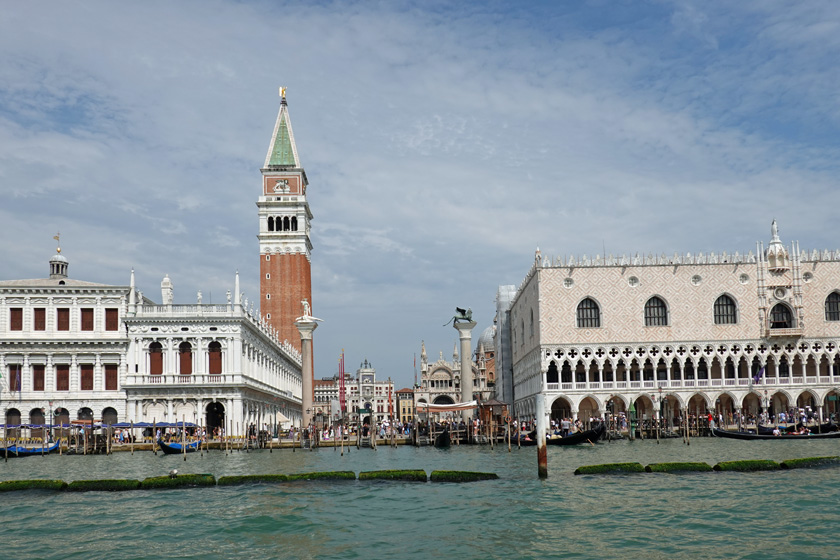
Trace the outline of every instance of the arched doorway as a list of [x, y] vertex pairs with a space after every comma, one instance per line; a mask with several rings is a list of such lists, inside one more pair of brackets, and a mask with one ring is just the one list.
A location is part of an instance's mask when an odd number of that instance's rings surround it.
[[211, 402], [206, 406], [205, 415], [205, 421], [208, 433], [215, 437], [221, 434], [225, 424], [225, 408], [223, 404], [219, 402]]
[[[16, 438], [20, 437], [20, 430], [18, 426], [21, 424], [21, 415], [19, 410], [15, 408], [11, 408], [6, 411], [5, 423], [6, 429], [6, 437], [11, 438]], [[9, 428], [9, 426], [15, 426], [15, 428]]]
[[571, 403], [564, 397], [557, 398], [551, 405], [550, 419], [556, 422], [558, 426], [563, 419], [571, 418]]
[[840, 421], [840, 402], [840, 391], [834, 389], [825, 396], [823, 404], [824, 408], [824, 418], [836, 423]]
[[102, 410], [102, 424], [107, 426], [108, 425], [112, 425], [118, 423], [118, 415], [116, 410], [112, 407], [108, 407]]
[[578, 409], [578, 418], [586, 425], [590, 424], [590, 420], [594, 420], [600, 417], [600, 412], [597, 402], [591, 397], [585, 397], [580, 403]]
[[90, 408], [84, 407], [78, 410], [77, 417], [78, 420], [93, 421], [93, 412]]
[[790, 402], [786, 394], [778, 392], [772, 395], [770, 399], [770, 407], [771, 421], [783, 422], [790, 422], [789, 414]]
[[53, 422], [56, 425], [61, 426], [57, 432], [53, 434], [58, 437], [69, 437], [70, 415], [69, 410], [63, 407], [55, 408]]
[[[40, 408], [33, 408], [29, 414], [29, 425], [35, 425], [42, 426], [46, 423], [44, 410]], [[44, 433], [43, 428], [30, 428], [30, 436], [38, 438], [43, 437]]]

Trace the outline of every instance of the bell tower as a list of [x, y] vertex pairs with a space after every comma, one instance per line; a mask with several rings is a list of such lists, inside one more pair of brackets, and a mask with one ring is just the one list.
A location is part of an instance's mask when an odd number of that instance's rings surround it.
[[259, 222], [261, 312], [278, 332], [279, 340], [287, 340], [300, 351], [301, 347], [300, 334], [294, 323], [296, 318], [304, 315], [303, 299], [308, 301], [310, 313], [312, 304], [311, 289], [311, 257], [310, 224], [312, 217], [306, 197], [308, 180], [299, 160], [289, 115], [285, 92], [286, 88], [280, 88], [281, 103], [267, 155], [262, 170], [262, 191], [257, 203]]

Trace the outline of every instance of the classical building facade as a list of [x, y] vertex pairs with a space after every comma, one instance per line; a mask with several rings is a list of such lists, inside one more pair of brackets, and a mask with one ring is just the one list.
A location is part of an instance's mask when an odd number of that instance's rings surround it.
[[51, 259], [49, 279], [0, 281], [0, 418], [8, 424], [41, 424], [51, 421], [92, 420], [108, 422], [188, 421], [241, 434], [248, 424], [300, 424], [302, 397], [300, 335], [294, 323], [297, 317], [311, 314], [311, 294], [309, 224], [312, 217], [306, 199], [307, 179], [298, 159], [284, 95], [262, 172], [261, 194], [258, 203], [261, 301], [248, 301], [240, 291], [238, 276], [225, 304], [202, 304], [200, 292], [195, 304], [174, 304], [172, 281], [166, 276], [161, 285], [161, 304], [156, 304], [136, 290], [133, 270], [129, 286], [111, 286], [69, 278], [68, 261], [60, 252]]
[[756, 252], [612, 258], [549, 259], [537, 252], [534, 264], [507, 307], [498, 312], [510, 325], [496, 340], [498, 354], [503, 344], [510, 344], [515, 415], [523, 418], [534, 417], [537, 397], [545, 399], [547, 413], [554, 417], [597, 415], [627, 411], [632, 404], [641, 417], [653, 418], [661, 411], [670, 419], [684, 411], [697, 415], [710, 411], [727, 415], [738, 411], [755, 415], [764, 409], [773, 414], [798, 406], [835, 414], [840, 384], [840, 251], [801, 251], [798, 242], [784, 246], [773, 221], [769, 246], [758, 243]]
[[[452, 362], [444, 360], [442, 352], [436, 362], [429, 362], [424, 342], [421, 342], [421, 377], [419, 385], [414, 391], [414, 398], [415, 408], [418, 403], [443, 404], [451, 404], [463, 402], [461, 380], [461, 364], [457, 344], [454, 346]], [[483, 332], [479, 339], [475, 353], [475, 361], [471, 361], [473, 372], [473, 399], [485, 401], [490, 399], [493, 389], [495, 377], [495, 364], [493, 340], [494, 331], [492, 326]], [[488, 359], [490, 367], [488, 373]]]
[[186, 421], [234, 433], [248, 424], [280, 424], [299, 420], [301, 396], [300, 354], [294, 347], [279, 340], [275, 331], [237, 296], [222, 305], [197, 303], [177, 306], [173, 301], [173, 284], [167, 275], [161, 285], [162, 305], [155, 304], [135, 289], [133, 271], [129, 286], [110, 286], [68, 278], [69, 261], [59, 253], [50, 262], [50, 278], [0, 282], [0, 365], [4, 374], [0, 390], [0, 412], [6, 424], [68, 423], [73, 420], [94, 420], [108, 423]]

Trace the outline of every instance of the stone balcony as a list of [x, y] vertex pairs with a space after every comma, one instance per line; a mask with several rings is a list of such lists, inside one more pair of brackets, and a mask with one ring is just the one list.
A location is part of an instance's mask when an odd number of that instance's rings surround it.
[[840, 375], [833, 376], [822, 376], [763, 378], [757, 383], [750, 378], [696, 379], [662, 380], [582, 382], [558, 383], [545, 383], [545, 391], [550, 392], [575, 393], [585, 393], [599, 391], [630, 392], [631, 393], [664, 390], [696, 390], [705, 391], [710, 389], [723, 391], [733, 389], [746, 390], [764, 388], [780, 389], [793, 386], [797, 387], [806, 386], [826, 386], [840, 384]]

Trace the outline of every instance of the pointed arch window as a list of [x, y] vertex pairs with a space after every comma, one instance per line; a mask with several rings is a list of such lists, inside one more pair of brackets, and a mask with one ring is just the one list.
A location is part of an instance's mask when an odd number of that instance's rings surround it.
[[737, 324], [736, 311], [737, 311], [735, 302], [730, 296], [723, 294], [714, 302], [714, 324]]
[[668, 326], [667, 308], [666, 304], [661, 298], [654, 296], [649, 299], [645, 305], [644, 310], [645, 326]]
[[840, 321], [840, 293], [836, 292], [832, 292], [826, 299], [825, 304], [825, 315], [827, 321]]
[[789, 309], [786, 305], [780, 303], [773, 307], [770, 314], [770, 329], [788, 328], [792, 328], [793, 326], [792, 316]]
[[592, 298], [586, 298], [580, 302], [577, 308], [577, 327], [582, 328], [587, 328], [600, 327], [600, 309], [597, 303]]
[[532, 308], [530, 311], [530, 325], [529, 323], [530, 331], [530, 337], [533, 338], [534, 336], [534, 313]]

